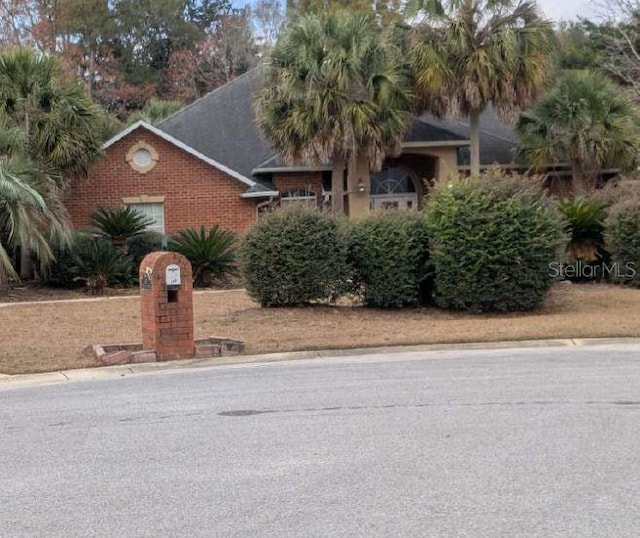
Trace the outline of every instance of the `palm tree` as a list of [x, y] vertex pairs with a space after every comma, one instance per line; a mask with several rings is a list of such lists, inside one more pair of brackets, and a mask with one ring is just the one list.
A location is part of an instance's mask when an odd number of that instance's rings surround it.
[[144, 108], [131, 115], [127, 122], [130, 125], [142, 120], [146, 121], [152, 124], [157, 124], [184, 107], [184, 103], [174, 100], [163, 100], [155, 98], [152, 98], [145, 106]]
[[408, 16], [420, 21], [415, 28], [415, 42], [410, 55], [420, 106], [436, 115], [454, 119], [461, 116], [469, 116], [471, 141], [471, 173], [478, 173], [480, 165], [479, 118], [484, 109], [491, 103], [502, 122], [514, 121], [517, 113], [533, 103], [552, 69], [552, 55], [555, 39], [552, 23], [538, 15], [537, 7], [534, 1], [496, 0], [408, 0], [406, 7]]
[[93, 212], [90, 216], [91, 223], [96, 229], [97, 234], [107, 239], [117, 248], [122, 249], [126, 244], [127, 239], [144, 233], [153, 222], [153, 220], [147, 216], [128, 206], [121, 206], [116, 208], [100, 207]]
[[564, 74], [554, 89], [539, 104], [522, 114], [516, 126], [519, 139], [518, 156], [533, 165], [541, 167], [550, 163], [569, 162], [572, 168], [573, 190], [579, 194], [593, 191], [598, 173], [605, 167], [613, 167], [628, 171], [635, 169], [640, 145], [640, 115], [630, 99], [602, 74], [585, 71], [572, 71]]
[[92, 103], [85, 90], [77, 83], [62, 83], [62, 70], [58, 61], [50, 56], [38, 55], [28, 49], [18, 49], [0, 55], [0, 117], [6, 125], [15, 126], [21, 129], [26, 139], [29, 155], [35, 162], [55, 170], [62, 175], [82, 172], [101, 154], [102, 137], [107, 120], [105, 114], [99, 106]]
[[264, 87], [256, 97], [257, 124], [287, 162], [314, 164], [332, 162], [332, 202], [335, 213], [343, 213], [343, 179], [345, 164], [360, 157], [368, 161], [370, 169], [379, 169], [386, 154], [398, 154], [409, 122], [412, 99], [408, 77], [398, 50], [385, 36], [372, 14], [338, 10], [323, 15], [301, 17], [284, 31], [271, 54]]
[[[98, 106], [93, 104], [79, 84], [62, 82], [62, 73], [59, 63], [52, 57], [37, 54], [24, 48], [0, 54], [0, 130], [3, 142], [0, 146], [0, 167], [7, 168], [3, 173], [8, 177], [18, 178], [25, 185], [36, 191], [47, 206], [47, 213], [54, 216], [56, 223], [63, 225], [67, 220], [62, 201], [62, 195], [66, 179], [72, 174], [83, 173], [92, 162], [100, 155], [107, 117]], [[31, 267], [30, 261], [31, 241], [23, 241], [19, 244], [21, 252], [20, 272], [23, 277], [30, 277]], [[33, 250], [37, 254], [42, 253], [41, 262], [49, 259], [46, 249], [39, 247]], [[17, 165], [21, 175], [16, 176], [11, 168], [16, 163], [28, 163], [28, 166]], [[8, 216], [3, 214], [5, 224]], [[29, 228], [34, 229], [35, 221]]]
[[12, 254], [19, 247], [35, 254], [43, 265], [53, 261], [52, 243], [64, 244], [68, 238], [66, 216], [66, 211], [58, 202], [57, 184], [29, 161], [21, 158], [0, 157], [0, 285], [18, 277], [12, 262]]

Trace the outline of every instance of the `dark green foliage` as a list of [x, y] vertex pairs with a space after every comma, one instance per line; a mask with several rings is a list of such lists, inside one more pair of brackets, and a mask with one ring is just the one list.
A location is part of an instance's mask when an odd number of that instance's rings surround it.
[[580, 275], [575, 280], [585, 280], [600, 279], [602, 275], [602, 263], [606, 261], [607, 255], [604, 246], [604, 223], [607, 216], [608, 204], [600, 198], [580, 196], [578, 197], [559, 201], [558, 208], [565, 220], [564, 231], [569, 235], [569, 240], [565, 249], [565, 262], [571, 264], [576, 264], [580, 267], [589, 266], [588, 271], [572, 271], [566, 274]]
[[218, 226], [214, 226], [208, 231], [202, 226], [199, 231], [192, 229], [181, 230], [174, 236], [170, 240], [169, 248], [187, 257], [192, 265], [194, 284], [199, 287], [209, 286], [215, 283], [223, 283], [238, 272], [236, 261], [236, 237], [233, 232], [226, 230], [221, 230]]
[[129, 285], [133, 283], [134, 267], [130, 259], [108, 241], [99, 237], [79, 233], [74, 235], [71, 246], [67, 249], [59, 252], [56, 262], [50, 267], [47, 282], [52, 285], [69, 288], [85, 285], [94, 293], [100, 293], [105, 286]]
[[134, 269], [131, 260], [127, 257], [110, 242], [102, 238], [91, 237], [86, 241], [79, 241], [74, 247], [74, 254], [76, 265], [77, 279], [84, 282], [93, 293], [101, 293], [105, 287], [111, 286], [132, 284]]
[[640, 288], [640, 199], [631, 199], [617, 204], [611, 208], [605, 224], [605, 239], [608, 250], [611, 256], [612, 278], [616, 282]]
[[427, 262], [429, 258], [429, 241], [423, 215], [414, 211], [391, 211], [371, 214], [367, 219], [351, 223], [349, 230], [349, 260], [354, 270], [354, 281], [361, 294], [365, 305], [380, 307], [401, 307], [407, 305], [415, 305], [426, 302], [430, 297], [431, 280], [428, 273]]
[[288, 306], [335, 299], [346, 289], [348, 274], [346, 239], [339, 223], [331, 216], [309, 208], [292, 208], [287, 210], [267, 214], [247, 232], [241, 247], [242, 272], [248, 294], [263, 306]]
[[145, 232], [147, 227], [152, 223], [151, 219], [132, 208], [125, 206], [121, 206], [116, 208], [110, 208], [100, 207], [90, 215], [91, 224], [96, 227], [98, 234], [106, 238], [110, 241], [117, 247], [122, 247], [128, 238]]
[[480, 312], [485, 311], [514, 311], [531, 309], [540, 304], [551, 283], [551, 264], [556, 259], [558, 248], [565, 239], [559, 225], [560, 218], [550, 201], [536, 190], [524, 187], [524, 178], [506, 178], [493, 171], [478, 178], [462, 179], [450, 185], [439, 185], [431, 196], [426, 212], [432, 260], [435, 271], [435, 301], [442, 307]]
[[148, 231], [131, 237], [126, 240], [125, 246], [128, 256], [131, 260], [137, 276], [137, 269], [140, 265], [144, 257], [148, 254], [155, 251], [165, 250], [166, 243], [165, 245], [164, 235], [158, 232], [152, 231]]
[[80, 232], [74, 232], [68, 245], [58, 247], [54, 249], [55, 260], [51, 265], [47, 267], [44, 277], [47, 285], [60, 288], [71, 289], [83, 287], [86, 283], [78, 279], [78, 266], [75, 250], [80, 242], [90, 241], [91, 237], [84, 233]]

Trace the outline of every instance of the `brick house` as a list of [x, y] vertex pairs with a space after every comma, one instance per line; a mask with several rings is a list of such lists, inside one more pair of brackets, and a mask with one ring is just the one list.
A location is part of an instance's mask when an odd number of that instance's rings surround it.
[[[254, 121], [252, 96], [262, 83], [261, 69], [256, 68], [189, 105], [156, 126], [140, 120], [104, 144], [104, 157], [89, 169], [86, 177], [72, 179], [65, 202], [75, 228], [88, 226], [90, 213], [99, 206], [129, 205], [150, 216], [154, 221], [153, 228], [169, 235], [183, 228], [218, 225], [242, 234], [266, 207], [291, 204], [330, 205], [331, 191], [331, 163], [317, 163], [301, 166], [291, 166], [283, 162], [259, 133]], [[349, 216], [357, 216], [379, 208], [419, 208], [433, 180], [468, 169], [469, 127], [465, 122], [444, 122], [425, 115], [414, 119], [405, 138], [401, 155], [386, 160], [381, 172], [371, 173], [366, 162], [353, 163], [355, 173], [344, 174], [345, 210]], [[482, 138], [481, 159], [484, 167], [495, 163], [516, 168], [512, 155], [515, 138], [513, 130], [498, 123], [489, 109], [481, 119]]]

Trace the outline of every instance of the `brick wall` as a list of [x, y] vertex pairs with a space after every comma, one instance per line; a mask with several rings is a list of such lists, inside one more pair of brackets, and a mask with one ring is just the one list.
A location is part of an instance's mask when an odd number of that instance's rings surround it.
[[322, 203], [322, 195], [323, 189], [322, 172], [298, 172], [294, 173], [285, 173], [275, 174], [272, 181], [276, 188], [281, 194], [291, 190], [299, 189], [312, 191], [316, 193], [317, 201], [320, 206]]
[[[110, 206], [121, 205], [123, 197], [154, 196], [164, 196], [165, 232], [170, 234], [187, 227], [212, 226], [216, 224], [241, 234], [256, 220], [256, 206], [260, 199], [243, 199], [239, 196], [247, 189], [247, 185], [202, 161], [148, 131], [141, 128], [134, 131], [107, 149], [103, 158], [90, 169], [86, 178], [72, 180], [67, 191], [65, 202], [75, 228], [82, 228], [88, 226], [90, 213], [100, 205]], [[135, 171], [126, 161], [126, 154], [139, 140], [149, 144], [158, 152], [159, 159], [155, 167], [145, 174]]]

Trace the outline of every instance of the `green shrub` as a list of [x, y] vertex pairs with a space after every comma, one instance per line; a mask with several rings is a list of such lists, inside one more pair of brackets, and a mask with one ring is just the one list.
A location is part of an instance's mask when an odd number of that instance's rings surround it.
[[613, 281], [623, 284], [640, 287], [640, 197], [618, 203], [611, 208], [605, 223], [605, 241], [611, 257], [611, 276]]
[[115, 247], [107, 240], [84, 233], [75, 233], [69, 248], [58, 252], [56, 260], [49, 268], [46, 280], [49, 285], [70, 288], [86, 286], [95, 293], [100, 293], [105, 286], [130, 285], [134, 282], [134, 268], [131, 260]]
[[57, 247], [54, 251], [55, 261], [47, 267], [44, 277], [46, 284], [53, 287], [58, 287], [68, 289], [73, 289], [82, 287], [86, 284], [78, 278], [78, 263], [75, 251], [79, 242], [91, 240], [91, 236], [81, 232], [73, 232], [71, 239], [68, 245], [61, 247]]
[[141, 263], [145, 256], [151, 252], [164, 250], [166, 245], [164, 235], [155, 231], [146, 231], [144, 233], [130, 237], [126, 240], [125, 247], [128, 256], [131, 260], [136, 274]]
[[564, 231], [569, 235], [569, 240], [565, 248], [565, 264], [574, 268], [570, 271], [565, 268], [563, 272], [567, 275], [570, 280], [580, 281], [589, 280], [600, 280], [603, 275], [603, 264], [609, 259], [604, 244], [604, 224], [608, 210], [608, 203], [599, 197], [591, 197], [579, 196], [572, 199], [560, 200], [557, 207], [564, 218]]
[[364, 220], [351, 222], [349, 228], [349, 259], [354, 271], [354, 282], [361, 295], [365, 305], [380, 307], [399, 307], [424, 303], [430, 296], [430, 286], [431, 280], [428, 276], [427, 263], [429, 256], [428, 236], [423, 215], [414, 211], [389, 211], [374, 213]]
[[439, 185], [431, 195], [426, 211], [427, 224], [431, 245], [431, 255], [435, 272], [435, 297], [437, 304], [445, 308], [462, 309], [475, 312], [490, 311], [514, 311], [531, 309], [540, 304], [552, 281], [552, 264], [556, 260], [559, 248], [566, 238], [560, 230], [560, 218], [550, 200], [537, 190], [523, 186], [525, 179], [501, 177], [495, 170], [477, 178], [463, 179], [449, 185]]
[[218, 226], [214, 226], [207, 232], [203, 225], [199, 231], [192, 229], [185, 229], [180, 231], [169, 240], [169, 248], [185, 256], [191, 262], [195, 286], [202, 287], [209, 286], [215, 283], [223, 283], [238, 272], [236, 261], [236, 237], [233, 232], [226, 230], [221, 230]]
[[128, 238], [144, 233], [149, 225], [153, 222], [150, 218], [134, 209], [126, 206], [122, 206], [114, 208], [99, 207], [90, 216], [91, 223], [96, 229], [96, 233], [111, 241], [117, 247], [122, 247]]
[[121, 285], [130, 286], [134, 281], [134, 269], [132, 261], [127, 257], [110, 242], [102, 238], [89, 237], [76, 243], [73, 248], [73, 254], [76, 264], [75, 269], [78, 280], [84, 282], [93, 293], [101, 293], [105, 287]]
[[248, 231], [241, 246], [242, 272], [248, 294], [263, 306], [280, 306], [304, 304], [320, 300], [334, 300], [345, 291], [348, 274], [346, 239], [339, 223], [330, 216], [310, 208], [293, 208], [267, 214]]

